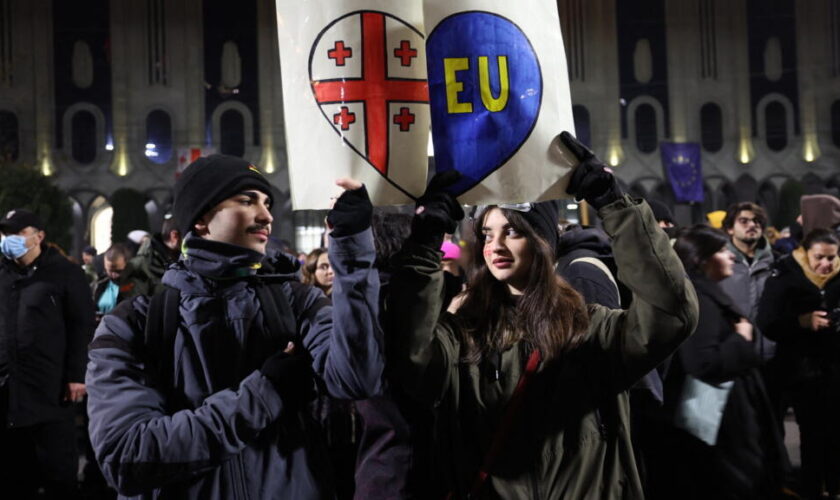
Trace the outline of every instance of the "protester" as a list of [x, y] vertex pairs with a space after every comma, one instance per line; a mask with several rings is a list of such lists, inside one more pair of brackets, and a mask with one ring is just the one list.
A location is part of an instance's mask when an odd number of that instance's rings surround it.
[[772, 276], [767, 280], [757, 319], [759, 325], [767, 336], [777, 342], [777, 352], [772, 364], [792, 402], [800, 432], [802, 492], [807, 499], [818, 499], [825, 488], [830, 496], [840, 494], [840, 375], [840, 281], [839, 239], [831, 229], [818, 228], [811, 231], [802, 242], [802, 246], [776, 263]]
[[[355, 475], [355, 500], [368, 500], [425, 499], [430, 497], [432, 491], [429, 454], [432, 419], [431, 412], [408, 397], [398, 385], [388, 384], [381, 396], [354, 402], [361, 421]], [[379, 273], [381, 284], [380, 304], [384, 304], [389, 288], [391, 259], [402, 246], [408, 236], [411, 225], [411, 215], [391, 213], [376, 209], [372, 225], [376, 250], [375, 266]], [[386, 353], [393, 348], [393, 343], [400, 341], [399, 332], [385, 332]], [[386, 376], [391, 370], [386, 366]]]
[[97, 254], [96, 248], [92, 246], [86, 246], [82, 252], [82, 268], [88, 281], [91, 285], [96, 282], [99, 278], [94, 262]]
[[697, 319], [696, 298], [664, 233], [658, 228], [647, 205], [622, 194], [614, 177], [602, 162], [566, 132], [560, 138], [581, 163], [572, 173], [567, 192], [588, 201], [602, 216], [605, 229], [613, 238], [614, 252], [623, 280], [636, 293], [629, 311], [584, 305], [582, 297], [554, 273], [554, 248], [547, 242], [556, 240], [557, 223], [523, 205], [517, 209], [491, 206], [477, 215], [474, 227], [477, 239], [485, 241], [463, 303], [456, 315], [440, 313], [442, 278], [439, 249], [444, 233], [451, 233], [464, 213], [457, 201], [442, 189], [456, 179], [437, 177], [419, 200], [410, 238], [398, 257], [391, 283], [387, 326], [401, 341], [395, 343], [395, 369], [405, 389], [438, 411], [434, 457], [439, 473], [436, 486], [455, 497], [532, 498], [642, 498], [641, 488], [633, 458], [628, 427], [627, 388], [679, 345], [693, 330]]
[[134, 275], [137, 280], [143, 282], [146, 289], [153, 293], [157, 293], [163, 291], [162, 277], [167, 268], [178, 260], [182, 241], [181, 234], [177, 227], [177, 222], [169, 213], [164, 219], [160, 232], [142, 240], [142, 243], [135, 257], [131, 259], [131, 265], [134, 270]]
[[[581, 294], [587, 304], [595, 303], [615, 310], [621, 307], [621, 297], [615, 276], [616, 268], [609, 237], [602, 229], [591, 227], [584, 228], [576, 225], [568, 227], [559, 237], [557, 252], [557, 272], [577, 291]], [[550, 205], [536, 204], [544, 210], [550, 210]], [[556, 209], [553, 215], [556, 217]]]
[[732, 275], [734, 256], [727, 246], [728, 240], [724, 233], [702, 224], [682, 231], [673, 245], [698, 293], [700, 322], [695, 333], [681, 346], [671, 364], [666, 381], [666, 405], [673, 410], [676, 426], [685, 431], [676, 433], [674, 459], [678, 473], [674, 476], [678, 482], [671, 498], [702, 499], [721, 498], [751, 500], [773, 499], [781, 493], [789, 466], [783, 441], [774, 420], [773, 413], [758, 367], [762, 360], [754, 347], [753, 327], [718, 284], [721, 280]]
[[334, 279], [334, 273], [328, 258], [329, 256], [326, 248], [316, 248], [310, 252], [307, 256], [303, 266], [302, 281], [306, 284], [314, 286], [322, 290], [327, 297], [331, 296]]
[[239, 158], [214, 154], [191, 163], [176, 182], [173, 212], [185, 237], [183, 257], [163, 275], [167, 291], [150, 299], [143, 296], [124, 302], [104, 318], [89, 349], [88, 381], [91, 440], [106, 478], [124, 497], [212, 499], [245, 498], [326, 498], [334, 495], [323, 443], [305, 409], [312, 396], [313, 385], [335, 397], [351, 399], [373, 396], [381, 390], [383, 361], [377, 324], [379, 283], [373, 267], [374, 252], [370, 229], [371, 205], [364, 185], [345, 178], [336, 182], [345, 190], [327, 217], [333, 227], [329, 254], [336, 276], [331, 305], [320, 290], [294, 282], [296, 268], [292, 257], [277, 253], [265, 254], [273, 220], [270, 211], [273, 189], [256, 167]]
[[94, 330], [94, 309], [84, 272], [46, 244], [44, 226], [39, 216], [28, 210], [19, 209], [8, 212], [0, 222], [2, 260], [0, 264], [0, 423], [0, 477], [4, 498], [34, 498], [41, 487], [48, 498], [63, 499], [74, 498], [76, 494], [77, 459], [72, 404], [82, 401], [85, 396], [84, 369], [86, 358], [85, 348]]
[[735, 258], [732, 274], [719, 282], [720, 286], [729, 296], [737, 307], [753, 326], [753, 344], [758, 351], [762, 360], [768, 360], [773, 357], [775, 350], [774, 342], [765, 338], [760, 329], [755, 326], [758, 310], [758, 305], [767, 279], [771, 273], [772, 266], [775, 259], [770, 244], [764, 236], [764, 229], [767, 225], [767, 216], [763, 208], [752, 202], [741, 202], [729, 206], [723, 221], [723, 228], [729, 236], [727, 247]]
[[114, 244], [105, 252], [104, 257], [105, 276], [93, 285], [93, 298], [97, 308], [97, 314], [100, 316], [111, 311], [116, 305], [125, 300], [139, 295], [149, 293], [150, 289], [147, 282], [137, 277], [134, 267], [128, 261], [131, 257], [130, 251], [124, 244]]

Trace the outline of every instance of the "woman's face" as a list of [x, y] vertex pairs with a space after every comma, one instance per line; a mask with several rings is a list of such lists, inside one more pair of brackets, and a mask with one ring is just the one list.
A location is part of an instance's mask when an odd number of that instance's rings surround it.
[[814, 243], [806, 252], [810, 269], [817, 274], [824, 275], [830, 274], [833, 269], [835, 260], [838, 254], [838, 245], [823, 243]]
[[529, 240], [513, 228], [501, 210], [497, 208], [493, 208], [485, 215], [482, 230], [484, 236], [483, 255], [485, 263], [493, 276], [498, 280], [506, 284], [513, 295], [521, 295], [527, 285], [531, 265], [533, 261], [533, 249]]
[[733, 266], [735, 259], [734, 254], [725, 246], [708, 259], [707, 259], [704, 266], [705, 275], [710, 279], [714, 281], [719, 281], [733, 274]]
[[323, 253], [317, 258], [315, 273], [315, 282], [318, 287], [325, 289], [331, 288], [333, 284], [334, 276], [332, 269], [330, 265], [327, 253]]

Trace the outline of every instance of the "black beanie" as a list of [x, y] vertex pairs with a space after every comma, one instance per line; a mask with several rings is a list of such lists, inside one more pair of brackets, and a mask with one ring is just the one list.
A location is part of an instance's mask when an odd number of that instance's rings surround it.
[[531, 203], [531, 210], [520, 213], [532, 227], [538, 235], [542, 237], [549, 245], [556, 256], [559, 243], [559, 232], [558, 228], [559, 212], [555, 201], [543, 201], [545, 202]]
[[217, 154], [198, 158], [185, 169], [175, 184], [172, 214], [177, 222], [179, 231], [184, 235], [193, 230], [196, 221], [219, 203], [230, 197], [249, 189], [253, 189], [263, 192], [271, 198], [272, 192], [270, 183], [256, 167], [247, 161], [233, 156]]
[[646, 199], [647, 202], [652, 211], [657, 222], [664, 221], [669, 222], [667, 223], [675, 224], [674, 216], [669, 207], [663, 202], [659, 200], [655, 199]]

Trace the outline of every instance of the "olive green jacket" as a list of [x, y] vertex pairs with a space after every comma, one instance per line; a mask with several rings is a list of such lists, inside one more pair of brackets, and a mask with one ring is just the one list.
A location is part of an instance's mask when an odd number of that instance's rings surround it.
[[[659, 364], [694, 331], [698, 318], [698, 300], [681, 264], [645, 202], [636, 203], [628, 196], [601, 209], [604, 228], [613, 238], [613, 247], [620, 278], [635, 294], [629, 310], [612, 310], [596, 305], [589, 306], [590, 327], [584, 342], [577, 348], [541, 366], [526, 391], [526, 400], [484, 488], [484, 498], [527, 499], [618, 499], [643, 497], [631, 446], [627, 389], [639, 378]], [[385, 319], [392, 336], [392, 361], [399, 381], [410, 393], [436, 407], [438, 416], [435, 432], [435, 462], [442, 474], [438, 481], [444, 491], [454, 491], [457, 497], [465, 497], [493, 438], [494, 431], [522, 373], [531, 349], [523, 341], [501, 355], [499, 380], [486, 362], [471, 364], [464, 361], [459, 331], [460, 318], [447, 313], [439, 317], [443, 284], [439, 253], [435, 248], [409, 243], [397, 257]]]

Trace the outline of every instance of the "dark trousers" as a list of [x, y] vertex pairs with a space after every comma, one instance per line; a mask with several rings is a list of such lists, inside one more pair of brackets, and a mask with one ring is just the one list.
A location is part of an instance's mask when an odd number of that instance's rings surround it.
[[17, 428], [8, 428], [6, 424], [8, 399], [6, 390], [0, 390], [0, 470], [0, 482], [3, 486], [3, 498], [18, 499], [44, 498], [38, 496], [38, 489], [43, 488], [47, 499], [76, 499], [78, 459], [75, 444], [75, 427], [72, 418]]
[[802, 492], [806, 499], [819, 498], [824, 487], [832, 496], [840, 493], [840, 401], [840, 381], [837, 375], [797, 384], [792, 391], [793, 406], [800, 431]]

